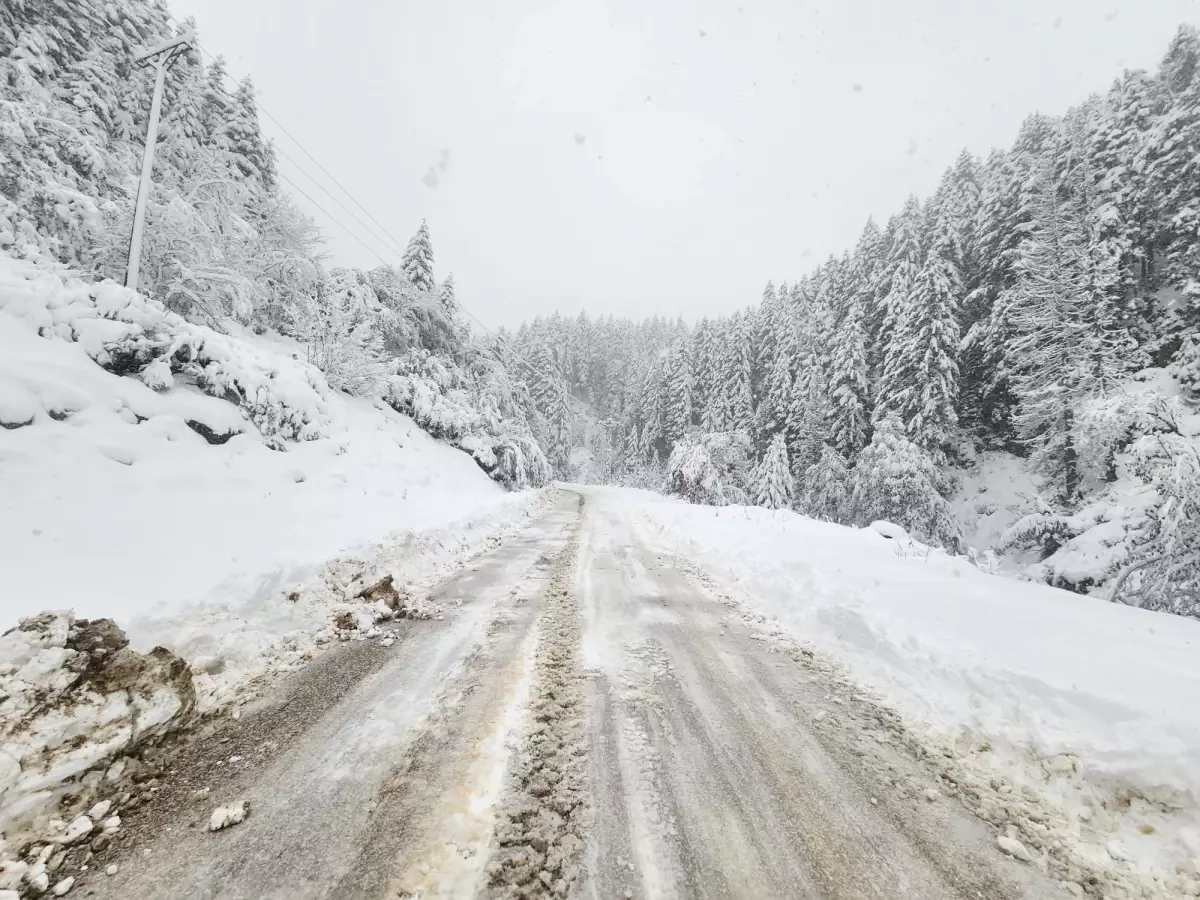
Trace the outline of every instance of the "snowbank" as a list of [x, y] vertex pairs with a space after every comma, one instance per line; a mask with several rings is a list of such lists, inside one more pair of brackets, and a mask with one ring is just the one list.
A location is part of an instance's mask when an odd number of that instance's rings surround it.
[[827, 652], [911, 721], [955, 739], [979, 771], [1031, 786], [1067, 811], [1073, 827], [1118, 836], [1135, 865], [1171, 867], [1167, 860], [1200, 858], [1200, 621], [1107, 603], [1051, 588], [985, 574], [964, 559], [884, 536], [874, 529], [857, 530], [814, 521], [792, 513], [740, 507], [714, 508], [687, 505], [642, 492], [611, 491], [611, 500], [636, 505], [662, 540], [678, 552], [705, 563], [715, 576], [733, 584], [752, 610], [778, 621], [791, 635]]

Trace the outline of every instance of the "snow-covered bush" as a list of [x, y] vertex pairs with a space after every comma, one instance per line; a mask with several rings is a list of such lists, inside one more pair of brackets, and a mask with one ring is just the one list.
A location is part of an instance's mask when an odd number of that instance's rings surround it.
[[165, 309], [161, 303], [109, 281], [94, 285], [0, 254], [0, 310], [29, 323], [43, 337], [78, 342], [96, 363], [119, 375], [138, 375], [150, 369], [144, 381], [160, 390], [167, 386], [164, 366], [184, 383], [192, 383], [208, 394], [233, 402], [260, 431], [269, 445], [280, 447], [282, 442], [312, 440], [328, 434], [326, 399], [328, 389], [319, 372], [299, 361], [281, 368], [275, 358], [243, 342], [235, 342], [205, 326], [193, 324]]
[[1124, 592], [1134, 595], [1139, 605], [1176, 613], [1200, 616], [1200, 434], [1185, 433], [1180, 423], [1187, 420], [1177, 404], [1163, 402], [1159, 419], [1166, 429], [1142, 437], [1133, 448], [1136, 470], [1157, 492], [1158, 504], [1148, 511], [1143, 540], [1133, 561], [1140, 571], [1132, 584], [1120, 584], [1115, 598], [1131, 602]]
[[[484, 376], [481, 390], [471, 376], [451, 360], [425, 350], [410, 350], [394, 362], [395, 373], [390, 379], [384, 399], [397, 411], [409, 416], [431, 435], [448, 441], [471, 455], [492, 478], [514, 490], [543, 486], [552, 479], [551, 469], [538, 442], [520, 418], [505, 417], [500, 409], [511, 405], [511, 400], [498, 395], [496, 381]], [[495, 375], [493, 368], [480, 363], [478, 371]]]
[[381, 322], [390, 318], [368, 292], [356, 289], [352, 273], [335, 269], [328, 279], [322, 280], [313, 291], [299, 295], [293, 303], [291, 332], [307, 347], [308, 361], [323, 372], [332, 387], [357, 396], [371, 396], [381, 394], [386, 386], [389, 367], [384, 358]]
[[899, 524], [919, 539], [956, 552], [962, 550], [962, 533], [951, 506], [938, 490], [938, 476], [930, 457], [905, 437], [904, 427], [896, 416], [889, 415], [877, 423], [871, 443], [861, 454], [854, 470], [851, 504], [855, 518], [861, 526], [880, 519]]
[[820, 459], [805, 471], [803, 479], [802, 511], [811, 517], [840, 523], [846, 521], [848, 509], [848, 488], [850, 477], [845, 460], [833, 447], [826, 445], [822, 451]]
[[1196, 403], [1200, 403], [1200, 333], [1194, 333], [1185, 337], [1169, 369], [1170, 373], [1178, 380], [1187, 399]]
[[666, 477], [663, 490], [668, 494], [682, 497], [692, 503], [710, 505], [744, 504], [748, 499], [747, 484], [749, 480], [752, 445], [750, 438], [744, 431], [711, 433], [693, 432], [686, 435], [676, 444], [668, 460]]
[[410, 350], [394, 362], [394, 373], [389, 381], [385, 398], [397, 411], [409, 416], [433, 436], [455, 442], [478, 432], [483, 424], [483, 419], [471, 402], [469, 383], [462, 371], [449, 360], [425, 350]]

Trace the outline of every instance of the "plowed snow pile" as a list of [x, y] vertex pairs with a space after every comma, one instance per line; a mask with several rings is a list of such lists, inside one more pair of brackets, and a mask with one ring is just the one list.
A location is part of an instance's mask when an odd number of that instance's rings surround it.
[[[489, 479], [465, 453], [433, 440], [410, 420], [379, 401], [348, 397], [329, 388], [320, 372], [303, 361], [303, 349], [278, 336], [216, 331], [184, 321], [153, 301], [112, 283], [92, 285], [0, 253], [0, 633], [28, 620], [0, 642], [0, 817], [10, 821], [52, 801], [57, 784], [132, 746], [138, 735], [241, 696], [261, 678], [303, 664], [322, 644], [371, 635], [376, 620], [399, 615], [437, 615], [424, 599], [427, 589], [459, 563], [525, 523], [543, 499], [537, 493], [511, 494]], [[114, 619], [112, 647], [81, 651], [72, 635], [86, 625], [67, 615], [31, 619], [47, 609], [71, 609], [79, 620]], [[366, 590], [390, 574], [390, 586]]]
[[727, 585], [767, 640], [797, 639], [827, 653], [915, 725], [1001, 801], [1010, 794], [1009, 807], [1027, 797], [1055, 811], [1055, 820], [1038, 824], [1047, 842], [1058, 841], [1080, 860], [1118, 871], [1145, 896], [1200, 896], [1200, 621], [1141, 610], [986, 573], [966, 562], [908, 541], [895, 527], [858, 530], [757, 508], [692, 506], [644, 492], [622, 491], [672, 550], [698, 562]]

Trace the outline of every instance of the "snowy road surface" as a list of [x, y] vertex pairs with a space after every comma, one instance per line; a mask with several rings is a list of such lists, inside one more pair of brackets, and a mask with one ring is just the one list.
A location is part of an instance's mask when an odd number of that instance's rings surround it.
[[[709, 591], [698, 563], [671, 556], [648, 527], [602, 493], [566, 493], [542, 520], [440, 587], [438, 595], [451, 611], [443, 621], [400, 623], [392, 647], [373, 642], [343, 645], [284, 683], [272, 696], [183, 749], [147, 804], [125, 816], [122, 839], [99, 853], [75, 892], [113, 898], [557, 897], [1035, 898], [1063, 895], [1057, 885], [1001, 853], [987, 827], [938, 792], [932, 776], [891, 739], [886, 718], [802, 654], [793, 657], [757, 640]], [[206, 829], [214, 806], [242, 800], [251, 804], [247, 821], [215, 833]]]

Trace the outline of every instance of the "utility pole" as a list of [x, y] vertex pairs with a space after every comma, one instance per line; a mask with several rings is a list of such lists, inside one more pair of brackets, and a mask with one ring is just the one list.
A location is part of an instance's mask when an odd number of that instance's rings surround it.
[[151, 187], [152, 172], [166, 70], [176, 58], [192, 46], [194, 35], [191, 29], [186, 29], [177, 36], [161, 45], [138, 56], [134, 61], [139, 65], [153, 65], [156, 69], [156, 78], [142, 163], [141, 176], [137, 195], [127, 271], [126, 286], [133, 290], [137, 290], [142, 242], [148, 198]]

